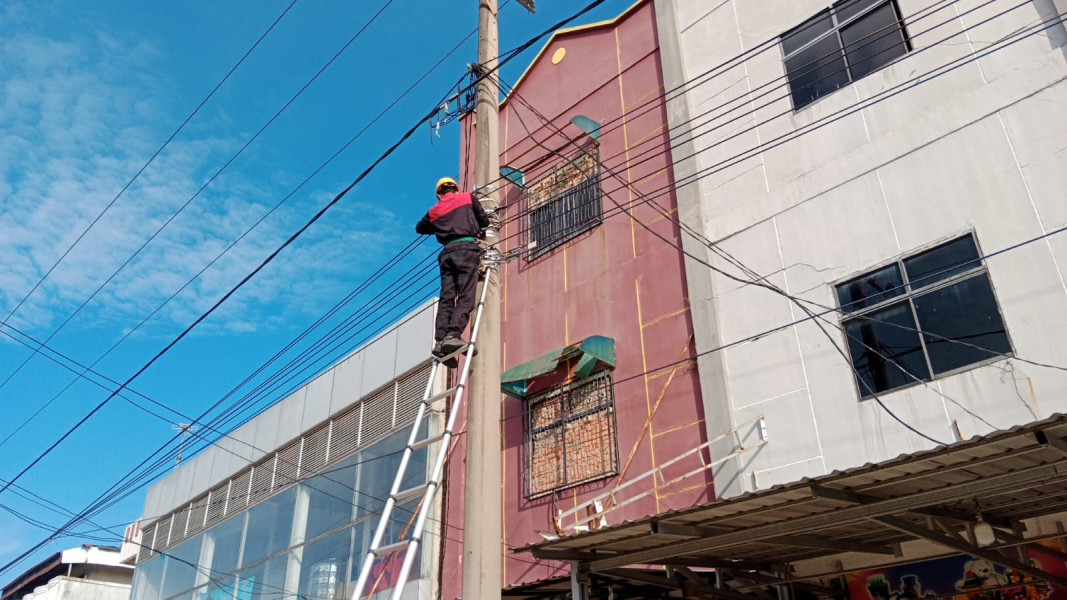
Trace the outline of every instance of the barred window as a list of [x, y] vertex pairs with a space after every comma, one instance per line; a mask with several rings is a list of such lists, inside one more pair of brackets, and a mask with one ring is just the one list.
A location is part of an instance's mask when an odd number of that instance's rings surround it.
[[555, 168], [526, 188], [524, 195], [527, 215], [526, 244], [528, 251], [527, 260], [532, 260], [568, 240], [600, 223], [602, 219], [601, 192], [599, 172], [599, 145], [594, 142], [585, 147], [566, 163]]
[[987, 271], [972, 233], [924, 251], [916, 253], [837, 285], [836, 289], [851, 357], [861, 398], [928, 380], [974, 365], [1000, 359], [1012, 349]]
[[618, 473], [618, 456], [611, 371], [603, 371], [586, 379], [567, 383], [528, 400], [527, 429], [527, 497], [531, 498]]
[[783, 35], [781, 41], [794, 109], [798, 110], [820, 98], [887, 65], [910, 50], [910, 41], [894, 0], [841, 0]]

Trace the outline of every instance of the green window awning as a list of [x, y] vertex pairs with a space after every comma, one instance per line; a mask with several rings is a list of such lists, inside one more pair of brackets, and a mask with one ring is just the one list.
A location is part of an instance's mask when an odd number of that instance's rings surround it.
[[529, 381], [537, 377], [554, 371], [562, 361], [578, 358], [576, 373], [581, 379], [591, 375], [598, 364], [606, 364], [614, 369], [616, 360], [614, 339], [603, 336], [591, 336], [578, 342], [550, 352], [542, 356], [513, 367], [502, 373], [501, 387], [503, 392], [517, 398], [526, 398]]

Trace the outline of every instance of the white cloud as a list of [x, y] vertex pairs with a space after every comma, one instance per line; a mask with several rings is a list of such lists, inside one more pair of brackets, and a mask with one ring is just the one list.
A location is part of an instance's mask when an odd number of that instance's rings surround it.
[[[0, 317], [6, 316], [122, 188], [181, 117], [161, 109], [169, 82], [157, 80], [148, 67], [160, 54], [148, 42], [104, 34], [60, 42], [30, 33], [18, 33], [0, 42]], [[197, 127], [182, 133], [100, 220], [18, 312], [11, 324], [37, 333], [54, 328], [144, 243], [145, 239], [193, 195], [207, 177], [244, 141], [235, 137], [197, 134], [212, 131], [210, 127]], [[184, 284], [285, 193], [274, 186], [228, 171], [205, 191], [99, 294], [88, 309], [95, 325], [109, 325], [117, 332], [127, 330]], [[235, 297], [212, 323], [236, 332], [254, 330], [296, 311], [312, 313], [331, 295], [322, 293], [339, 286], [336, 277], [353, 273], [352, 243], [366, 250], [361, 260], [374, 261], [376, 232], [391, 225], [390, 212], [345, 201]], [[309, 199], [293, 198], [289, 212], [274, 216], [214, 265], [157, 316], [160, 331], [172, 332], [212, 305], [328, 198]]]

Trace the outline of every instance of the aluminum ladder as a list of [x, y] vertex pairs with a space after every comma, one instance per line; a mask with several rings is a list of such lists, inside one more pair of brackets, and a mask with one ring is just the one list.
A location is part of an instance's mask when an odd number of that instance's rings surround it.
[[[389, 596], [390, 600], [400, 600], [419, 547], [426, 521], [432, 508], [435, 494], [440, 486], [458, 411], [467, 388], [469, 375], [481, 321], [488, 285], [483, 285], [471, 331], [471, 340], [466, 346], [446, 356], [434, 359], [425, 391], [421, 401], [395, 478], [370, 546], [363, 560], [355, 588], [351, 596], [352, 600], [360, 600], [371, 574], [376, 558], [400, 552], [404, 553], [403, 561], [396, 585]], [[397, 503], [418, 496], [422, 497], [414, 525], [410, 528], [408, 538], [382, 547], [382, 539], [387, 529], [393, 510]], [[417, 450], [440, 442], [432, 472], [427, 482], [406, 490], [400, 490], [412, 453]], [[449, 414], [445, 428], [441, 433], [422, 439], [417, 439], [423, 419], [431, 404], [447, 397], [452, 397]], [[464, 362], [458, 385], [436, 394], [432, 394], [433, 383], [439, 368], [443, 363], [469, 351], [468, 357]], [[496, 267], [495, 263], [487, 261], [486, 281]]]

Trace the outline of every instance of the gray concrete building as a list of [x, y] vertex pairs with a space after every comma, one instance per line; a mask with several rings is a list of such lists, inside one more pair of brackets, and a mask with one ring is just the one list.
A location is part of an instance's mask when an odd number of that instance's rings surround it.
[[1058, 233], [1067, 223], [1067, 34], [1063, 22], [1067, 0], [786, 0], [701, 2], [658, 0], [656, 5], [666, 90], [685, 89], [670, 96], [669, 113], [691, 302], [709, 440], [739, 427], [717, 447], [717, 456], [734, 455], [715, 469], [716, 496], [723, 498], [935, 447], [1067, 411], [1067, 287], [1067, 233]]
[[[234, 598], [245, 600], [289, 598], [347, 598], [376, 527], [429, 376], [435, 302], [430, 302], [199, 454], [150, 487], [145, 502], [132, 596], [138, 600]], [[427, 542], [404, 592], [404, 599], [428, 598], [435, 591], [440, 515], [434, 512], [426, 527]], [[384, 543], [399, 537], [410, 525], [418, 498], [398, 504]], [[395, 586], [397, 565], [382, 558], [371, 578], [378, 596]], [[426, 481], [428, 467], [425, 447], [412, 456], [405, 488]], [[431, 413], [424, 421], [427, 428], [439, 428], [438, 414]], [[443, 377], [434, 387], [443, 389]]]
[[89, 544], [55, 553], [16, 577], [4, 587], [0, 595], [3, 600], [126, 600], [130, 595], [130, 587], [133, 570], [130, 566], [121, 563], [120, 550], [116, 548]]

